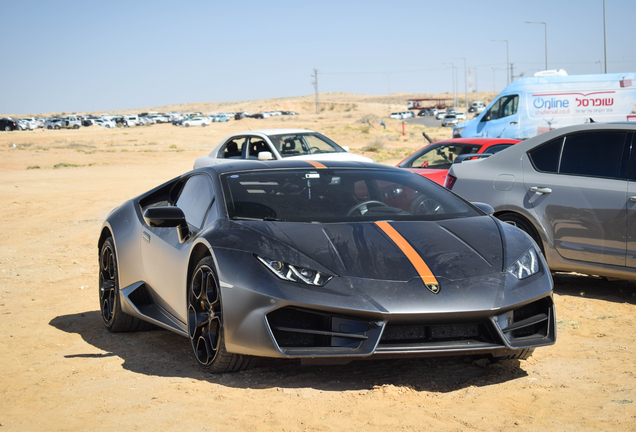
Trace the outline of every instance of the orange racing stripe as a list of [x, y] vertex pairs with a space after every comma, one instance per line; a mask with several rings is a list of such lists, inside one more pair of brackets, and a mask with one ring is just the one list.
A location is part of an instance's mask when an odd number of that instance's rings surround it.
[[402, 235], [397, 232], [388, 222], [384, 221], [374, 222], [396, 245], [406, 256], [414, 267], [422, 279], [425, 285], [432, 284], [430, 283], [438, 284], [437, 280], [427, 265], [417, 252], [413, 248]]
[[309, 160], [305, 160], [305, 161], [313, 166], [318, 169], [323, 169], [327, 168], [326, 166], [321, 163], [314, 161]]

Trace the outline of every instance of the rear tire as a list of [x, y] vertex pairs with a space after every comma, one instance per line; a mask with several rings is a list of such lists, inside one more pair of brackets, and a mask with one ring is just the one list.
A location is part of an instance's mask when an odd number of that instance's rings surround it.
[[73, 126], [73, 129], [79, 129], [79, 124], [78, 126], [77, 124]]
[[496, 217], [501, 221], [515, 226], [520, 229], [526, 233], [536, 242], [540, 249], [542, 254], [545, 255], [543, 244], [541, 239], [538, 233], [532, 224], [523, 217], [514, 213], [504, 213]]
[[125, 313], [121, 310], [117, 262], [114, 244], [112, 237], [108, 237], [105, 241], [100, 250], [99, 259], [99, 289], [100, 309], [104, 325], [109, 332], [127, 332], [153, 329], [154, 325], [133, 317]]

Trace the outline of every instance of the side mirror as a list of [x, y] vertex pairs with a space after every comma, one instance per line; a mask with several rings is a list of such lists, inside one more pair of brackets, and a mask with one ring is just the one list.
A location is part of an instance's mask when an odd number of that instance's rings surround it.
[[351, 149], [347, 146], [342, 146], [343, 149], [347, 152], [351, 151], [349, 150]]
[[178, 228], [179, 239], [182, 243], [189, 236], [189, 229], [183, 212], [179, 207], [167, 206], [165, 207], [153, 207], [146, 209], [143, 215], [145, 222], [151, 227], [167, 228], [174, 227]]
[[479, 202], [471, 202], [471, 204], [479, 209], [485, 213], [489, 215], [493, 215], [495, 211], [493, 207], [488, 204]]
[[262, 151], [258, 153], [258, 160], [264, 161], [273, 159], [272, 153], [268, 151]]

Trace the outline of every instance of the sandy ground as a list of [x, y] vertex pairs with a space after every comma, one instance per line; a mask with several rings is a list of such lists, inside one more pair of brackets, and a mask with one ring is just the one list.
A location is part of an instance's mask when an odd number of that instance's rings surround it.
[[[110, 334], [103, 329], [99, 313], [97, 285], [97, 237], [103, 219], [118, 204], [190, 169], [195, 158], [207, 153], [227, 134], [246, 129], [246, 124], [234, 121], [205, 128], [180, 128], [166, 125], [110, 130], [94, 127], [66, 131], [0, 132], [0, 347], [0, 430], [262, 430], [266, 431], [363, 430], [520, 430], [636, 430], [636, 373], [634, 369], [636, 294], [636, 283], [570, 275], [555, 275], [555, 299], [559, 324], [557, 345], [537, 350], [529, 361], [507, 361], [484, 365], [467, 357], [415, 360], [365, 361], [342, 366], [302, 367], [295, 362], [265, 361], [255, 370], [215, 377], [197, 370], [187, 339], [163, 330], [125, 334]], [[423, 144], [420, 125], [407, 125], [406, 136], [401, 137], [401, 123], [392, 120], [385, 131], [376, 123], [369, 128], [357, 121], [367, 113], [362, 103], [348, 111], [251, 121], [250, 127], [306, 127], [323, 132], [357, 152], [373, 143], [380, 146], [376, 152], [364, 152], [385, 163], [395, 163]], [[449, 130], [427, 128], [427, 133], [438, 138], [449, 137]]]

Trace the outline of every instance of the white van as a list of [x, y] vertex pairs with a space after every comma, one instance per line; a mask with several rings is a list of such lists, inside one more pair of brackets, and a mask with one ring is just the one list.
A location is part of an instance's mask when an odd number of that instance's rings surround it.
[[124, 117], [126, 121], [128, 126], [135, 126], [139, 125], [139, 119], [138, 115], [125, 115]]
[[634, 72], [625, 74], [610, 74], [555, 76], [523, 78], [507, 86], [495, 100], [476, 118], [459, 124], [453, 129], [453, 137], [493, 137], [526, 139], [559, 127], [588, 122], [613, 122], [636, 121], [636, 88], [633, 84]]

